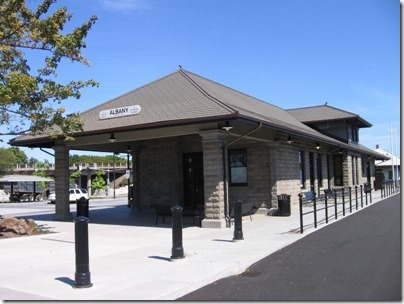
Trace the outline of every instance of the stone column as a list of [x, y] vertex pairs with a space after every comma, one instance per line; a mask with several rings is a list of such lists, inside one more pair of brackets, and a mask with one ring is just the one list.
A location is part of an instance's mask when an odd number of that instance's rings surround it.
[[55, 151], [55, 190], [56, 198], [54, 220], [65, 221], [72, 221], [72, 214], [70, 213], [69, 196], [69, 148], [63, 145], [59, 146], [54, 146], [53, 148]]
[[202, 137], [203, 155], [204, 177], [205, 214], [205, 218], [202, 222], [202, 228], [226, 228], [226, 223], [224, 213], [224, 168], [223, 149], [228, 135], [226, 131], [218, 130], [210, 130], [208, 131], [202, 131], [198, 134]]

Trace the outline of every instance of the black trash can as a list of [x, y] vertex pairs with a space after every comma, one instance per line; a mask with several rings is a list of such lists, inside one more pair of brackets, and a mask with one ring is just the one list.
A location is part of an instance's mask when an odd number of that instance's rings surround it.
[[291, 215], [290, 202], [290, 197], [292, 196], [285, 194], [280, 194], [282, 195], [278, 195], [278, 211], [277, 215], [282, 216], [289, 216]]
[[89, 218], [89, 199], [84, 198], [86, 197], [82, 197], [76, 200], [77, 206], [77, 217], [82, 216]]

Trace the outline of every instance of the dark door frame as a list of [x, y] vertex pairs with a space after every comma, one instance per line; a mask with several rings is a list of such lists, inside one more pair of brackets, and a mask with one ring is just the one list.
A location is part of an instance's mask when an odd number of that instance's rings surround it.
[[183, 153], [183, 178], [184, 206], [197, 207], [203, 207], [204, 203], [204, 183], [203, 160], [203, 152], [195, 152], [191, 153]]

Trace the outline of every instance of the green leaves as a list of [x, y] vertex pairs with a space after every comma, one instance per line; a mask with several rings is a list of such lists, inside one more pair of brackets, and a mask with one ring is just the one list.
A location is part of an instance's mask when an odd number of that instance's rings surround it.
[[95, 190], [102, 190], [106, 188], [106, 182], [104, 178], [104, 175], [107, 174], [103, 171], [97, 171], [96, 174], [96, 176], [92, 179], [91, 184], [91, 188]]
[[[8, 124], [8, 133], [2, 134], [13, 135], [30, 133], [37, 134], [45, 132], [51, 136], [58, 137], [62, 135], [67, 139], [73, 139], [74, 133], [84, 129], [78, 113], [66, 114], [62, 107], [55, 107], [54, 103], [59, 103], [70, 98], [80, 98], [80, 90], [86, 87], [99, 86], [94, 80], [73, 80], [65, 84], [57, 82], [57, 70], [61, 61], [66, 59], [89, 66], [89, 62], [82, 54], [82, 49], [86, 47], [84, 40], [98, 18], [93, 16], [79, 27], [75, 28], [69, 33], [64, 33], [63, 30], [67, 22], [71, 20], [72, 16], [65, 7], [56, 9], [53, 13], [49, 13], [56, 0], [42, 0], [35, 11], [31, 10], [26, 4], [24, 0], [2, 0], [0, 4], [0, 122], [3, 126]], [[38, 62], [35, 62], [36, 70], [32, 71], [31, 66], [27, 59], [25, 52], [33, 52], [41, 54], [43, 62], [38, 67]]]

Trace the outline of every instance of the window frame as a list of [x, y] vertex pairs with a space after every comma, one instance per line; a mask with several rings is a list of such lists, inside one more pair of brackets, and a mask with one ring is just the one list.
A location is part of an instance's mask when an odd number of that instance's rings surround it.
[[[228, 154], [229, 182], [229, 186], [235, 187], [239, 187], [248, 186], [248, 167], [247, 150], [245, 149], [231, 149], [233, 150], [228, 150]], [[242, 180], [243, 181], [234, 181], [234, 176], [235, 178], [237, 174]], [[244, 165], [237, 164], [236, 166], [235, 162], [236, 159], [239, 160], [241, 159], [241, 163], [244, 163]], [[242, 168], [246, 168], [243, 171]]]

